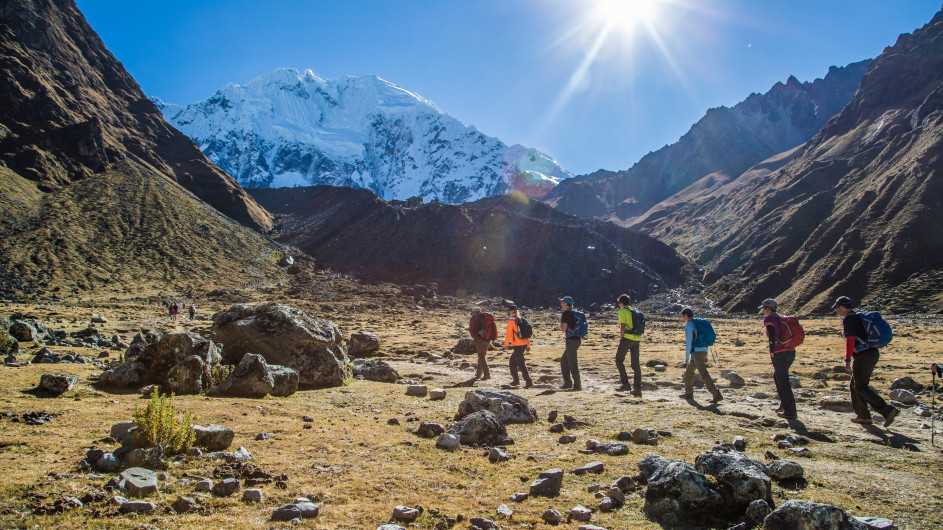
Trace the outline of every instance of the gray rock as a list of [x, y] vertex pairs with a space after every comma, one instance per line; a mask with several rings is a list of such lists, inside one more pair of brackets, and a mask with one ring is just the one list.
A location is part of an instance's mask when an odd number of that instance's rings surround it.
[[457, 344], [453, 348], [453, 353], [460, 355], [468, 355], [475, 354], [476, 352], [474, 339], [468, 337], [459, 339]]
[[58, 396], [71, 389], [75, 386], [78, 380], [77, 376], [69, 374], [43, 374], [40, 379], [37, 389], [50, 395]]
[[440, 400], [445, 399], [446, 395], [446, 390], [439, 388], [429, 390], [429, 396], [430, 400]]
[[255, 440], [260, 441], [268, 440], [272, 438], [272, 433], [262, 432], [264, 433], [259, 433], [255, 438]]
[[768, 515], [764, 521], [764, 530], [793, 530], [799, 528], [806, 530], [831, 530], [835, 529], [850, 530], [865, 530], [865, 525], [850, 517], [840, 508], [831, 505], [795, 500], [788, 500]]
[[284, 505], [274, 510], [271, 516], [271, 521], [289, 521], [295, 519], [304, 519], [317, 517], [319, 510], [318, 506], [309, 502], [296, 503]]
[[625, 504], [626, 499], [625, 495], [621, 488], [614, 486], [609, 488], [607, 492], [607, 496], [615, 501], [617, 508]]
[[429, 391], [425, 385], [408, 385], [406, 391], [406, 396], [425, 397]]
[[892, 520], [879, 517], [864, 517], [856, 516], [854, 519], [865, 526], [869, 530], [896, 530], [899, 528], [893, 522]]
[[248, 503], [257, 503], [262, 502], [263, 498], [263, 494], [261, 489], [248, 489], [243, 491], [242, 501]]
[[132, 468], [136, 467], [140, 467], [144, 465], [147, 457], [147, 453], [144, 449], [137, 447], [128, 452], [125, 456], [124, 460], [127, 466]]
[[187, 451], [187, 456], [194, 457], [200, 457], [203, 455], [203, 451], [196, 447], [194, 447]]
[[486, 387], [468, 390], [459, 406], [455, 419], [460, 419], [480, 411], [490, 411], [504, 424], [514, 424], [533, 423], [537, 421], [537, 412], [529, 403], [527, 399], [507, 391]]
[[266, 360], [260, 355], [247, 353], [219, 388], [219, 392], [224, 395], [253, 398], [263, 397], [271, 393], [274, 388], [274, 378]]
[[496, 415], [486, 409], [466, 416], [452, 424], [447, 431], [450, 434], [458, 436], [463, 445], [483, 445], [487, 446], [504, 445], [509, 442], [506, 428]]
[[501, 504], [495, 512], [499, 515], [509, 519], [513, 516], [514, 511], [505, 504]]
[[[144, 383], [168, 386], [168, 376], [172, 374], [172, 369], [185, 361], [188, 357], [195, 356], [199, 357], [203, 365], [198, 373], [188, 374], [184, 373], [179, 370], [173, 373], [180, 379], [174, 382], [190, 393], [196, 387], [192, 380], [199, 377], [201, 388], [208, 388], [211, 376], [210, 368], [219, 363], [221, 359], [219, 351], [215, 344], [196, 333], [187, 332], [163, 335], [157, 342], [147, 344], [134, 359], [147, 367], [147, 373]], [[186, 366], [186, 370], [192, 370], [197, 364], [191, 360]]]
[[511, 456], [505, 451], [497, 447], [492, 447], [489, 453], [489, 461], [492, 463], [502, 462], [510, 460]]
[[746, 439], [742, 436], [735, 436], [733, 442], [733, 447], [738, 451], [744, 451], [746, 447]]
[[120, 510], [125, 513], [149, 513], [157, 510], [157, 505], [153, 503], [144, 501], [129, 501], [120, 503]]
[[742, 514], [750, 503], [758, 499], [772, 503], [770, 478], [766, 473], [766, 467], [762, 462], [750, 458], [737, 451], [725, 448], [716, 448], [698, 456], [695, 461], [695, 468], [698, 472], [714, 476], [718, 481], [729, 488], [730, 494], [730, 500], [728, 508], [737, 514]]
[[38, 333], [36, 327], [32, 324], [21, 321], [14, 321], [10, 326], [9, 333], [15, 340], [21, 343], [24, 342], [33, 342], [38, 340]]
[[457, 450], [460, 446], [460, 440], [459, 436], [447, 433], [442, 433], [438, 438], [436, 444], [437, 447], [451, 451]]
[[359, 358], [369, 356], [379, 350], [380, 344], [379, 338], [372, 333], [362, 331], [352, 334], [347, 344], [348, 352], [348, 356], [352, 358]]
[[94, 464], [96, 469], [107, 472], [113, 472], [120, 468], [120, 461], [115, 457], [113, 453], [107, 452], [101, 455]]
[[399, 505], [394, 508], [392, 515], [393, 519], [401, 522], [410, 523], [416, 520], [420, 514], [420, 511], [414, 508]]
[[398, 372], [384, 361], [374, 359], [366, 362], [359, 363], [355, 362], [353, 368], [353, 375], [361, 377], [367, 380], [388, 383], [394, 383], [400, 379]]
[[109, 436], [124, 445], [126, 441], [132, 438], [132, 429], [136, 429], [136, 424], [132, 421], [128, 421], [126, 422], [120, 422], [113, 425], [110, 429]]
[[397, 524], [394, 524], [390, 523], [388, 524], [384, 524], [377, 528], [377, 530], [406, 530], [406, 528]]
[[637, 428], [632, 431], [632, 439], [633, 443], [638, 444], [647, 444], [651, 438], [648, 430], [641, 428]]
[[522, 502], [526, 500], [530, 497], [529, 493], [520, 492], [512, 494], [509, 498], [513, 502]]
[[924, 384], [919, 383], [909, 376], [905, 376], [900, 378], [895, 379], [891, 386], [892, 390], [902, 389], [917, 393], [923, 392], [925, 388]]
[[253, 459], [253, 457], [249, 451], [244, 447], [240, 446], [236, 451], [229, 453], [224, 453], [225, 459], [230, 462], [241, 462], [248, 461]]
[[603, 472], [605, 470], [605, 466], [603, 462], [592, 462], [574, 470], [573, 473], [579, 476], [588, 473], [598, 474]]
[[195, 437], [195, 441], [194, 445], [207, 449], [209, 451], [221, 451], [230, 447], [234, 438], [234, 432], [229, 428], [213, 424], [210, 424], [206, 426], [194, 425]]
[[744, 517], [745, 521], [750, 528], [755, 527], [761, 524], [771, 511], [769, 504], [764, 500], [755, 500], [748, 506]]
[[194, 486], [195, 491], [201, 492], [204, 491], [210, 491], [213, 489], [214, 485], [212, 481], [207, 479], [208, 480], [202, 480], [197, 482]]
[[223, 356], [232, 361], [241, 360], [244, 355], [251, 352], [262, 356], [268, 363], [289, 367], [298, 371], [300, 384], [321, 387], [341, 386], [350, 376], [347, 353], [342, 332], [333, 322], [312, 317], [303, 312], [278, 303], [271, 303], [252, 307], [240, 304], [214, 315], [212, 328], [216, 338], [226, 345]]
[[890, 398], [897, 401], [905, 405], [912, 405], [917, 403], [917, 399], [912, 391], [901, 388], [890, 391]]
[[547, 497], [555, 497], [559, 495], [563, 480], [564, 473], [563, 469], [555, 468], [543, 472], [539, 474], [538, 478], [531, 483], [529, 492], [532, 497], [540, 496]]
[[133, 498], [138, 498], [158, 493], [158, 481], [157, 474], [153, 471], [138, 467], [133, 467], [126, 470], [119, 474], [118, 479], [118, 487], [129, 496]]
[[742, 386], [746, 384], [746, 382], [742, 376], [733, 371], [730, 371], [721, 376], [728, 380], [731, 386]]
[[778, 460], [774, 460], [767, 465], [770, 477], [778, 481], [786, 481], [803, 479], [804, 471], [802, 467], [799, 463], [792, 461]]
[[568, 512], [568, 520], [574, 520], [580, 522], [586, 522], [590, 521], [592, 516], [593, 512], [592, 510], [581, 505], [577, 505]]
[[143, 383], [148, 370], [142, 363], [134, 361], [128, 361], [112, 369], [103, 372], [99, 377], [99, 383], [106, 387], [119, 387], [123, 388], [138, 387]]
[[638, 464], [644, 474], [654, 471], [648, 480], [643, 511], [649, 518], [663, 526], [671, 528], [721, 526], [716, 520], [717, 514], [724, 510], [724, 500], [722, 495], [715, 490], [710, 480], [689, 464], [679, 460], [668, 461], [659, 456], [648, 457]]
[[289, 367], [277, 365], [269, 365], [273, 380], [273, 388], [271, 392], [271, 396], [282, 397], [287, 397], [297, 392], [300, 381], [300, 374], [294, 369]]
[[424, 421], [422, 421], [416, 431], [416, 435], [425, 438], [433, 438], [438, 436], [445, 432], [445, 428], [441, 424]]
[[552, 525], [558, 525], [562, 522], [563, 518], [563, 514], [557, 510], [551, 509], [547, 509], [541, 516], [542, 520], [546, 523]]
[[480, 517], [474, 517], [469, 520], [471, 530], [499, 530], [499, 526], [489, 519], [484, 518]]
[[222, 497], [226, 497], [234, 494], [240, 490], [240, 484], [238, 480], [233, 478], [227, 478], [215, 484], [212, 489], [214, 495]]
[[591, 449], [597, 453], [604, 453], [611, 456], [620, 456], [629, 454], [630, 451], [628, 446], [624, 443], [618, 442], [613, 443], [598, 443]]
[[203, 390], [203, 383], [206, 366], [202, 358], [196, 355], [190, 355], [168, 371], [165, 381], [164, 391], [175, 393], [179, 395], [192, 394], [200, 394]]
[[665, 365], [657, 365], [653, 368], [657, 372], [666, 372], [667, 370], [667, 366]]
[[849, 398], [841, 396], [824, 396], [819, 399], [818, 405], [821, 409], [837, 412], [853, 412], [853, 407]]
[[590, 524], [583, 524], [585, 525], [580, 525], [577, 530], [606, 530], [605, 528]]
[[658, 359], [651, 359], [645, 363], [645, 367], [653, 368], [660, 365], [667, 365], [668, 363]]
[[175, 512], [179, 514], [187, 513], [196, 509], [198, 506], [197, 502], [193, 499], [189, 497], [183, 496], [178, 496], [172, 506]]
[[560, 444], [567, 444], [574, 443], [577, 439], [578, 438], [574, 435], [561, 435], [557, 442]]

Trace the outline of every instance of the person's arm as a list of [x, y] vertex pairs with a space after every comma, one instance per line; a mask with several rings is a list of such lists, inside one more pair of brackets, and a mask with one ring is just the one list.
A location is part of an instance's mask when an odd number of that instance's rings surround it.
[[845, 338], [845, 344], [846, 348], [845, 357], [845, 371], [848, 373], [854, 373], [851, 367], [852, 357], [855, 349], [856, 341], [856, 333], [854, 329], [854, 323], [852, 319], [852, 315], [847, 315], [843, 320], [843, 334]]
[[686, 346], [685, 349], [685, 362], [687, 363], [693, 356], [694, 325], [690, 322], [689, 322], [684, 325]]
[[475, 339], [478, 326], [476, 325], [477, 323], [477, 318], [473, 317], [470, 319], [468, 331], [470, 336]]
[[624, 338], [626, 333], [626, 324], [624, 323], [623, 322], [620, 326], [620, 336], [619, 334], [620, 340]]
[[768, 338], [769, 352], [772, 359], [776, 343], [776, 331], [774, 325], [771, 323], [766, 324], [766, 331]]
[[514, 332], [514, 327], [515, 322], [509, 319], [507, 323], [505, 343], [504, 347], [507, 349], [509, 348]]
[[561, 316], [561, 329], [565, 334], [568, 328], [565, 318], [566, 317]]

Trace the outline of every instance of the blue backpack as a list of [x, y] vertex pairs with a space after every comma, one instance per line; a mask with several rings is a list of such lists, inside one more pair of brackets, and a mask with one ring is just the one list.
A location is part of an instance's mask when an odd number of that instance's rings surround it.
[[709, 320], [702, 318], [693, 318], [692, 320], [695, 330], [692, 346], [699, 348], [712, 346], [716, 340], [716, 334]]
[[588, 336], [588, 323], [585, 314], [574, 309], [573, 312], [576, 319], [576, 327], [572, 330], [568, 329], [566, 333], [567, 337], [577, 336], [581, 338]]
[[887, 346], [893, 338], [893, 332], [891, 327], [882, 317], [879, 312], [858, 313], [865, 328], [867, 335], [867, 340], [862, 343], [861, 338], [856, 338], [859, 346], [858, 351], [868, 348], [882, 348]]

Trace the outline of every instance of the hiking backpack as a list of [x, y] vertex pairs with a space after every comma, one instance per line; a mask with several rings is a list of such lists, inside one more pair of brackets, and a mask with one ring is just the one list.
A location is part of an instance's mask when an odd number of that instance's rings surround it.
[[692, 321], [694, 324], [695, 332], [692, 346], [697, 348], [702, 347], [710, 347], [716, 342], [716, 334], [709, 320], [702, 318], [693, 318]]
[[526, 318], [522, 316], [516, 318], [516, 323], [518, 327], [518, 334], [519, 338], [524, 339], [528, 339], [532, 337], [533, 333], [533, 329], [532, 325], [528, 322]]
[[482, 312], [479, 316], [481, 326], [478, 331], [479, 337], [489, 341], [497, 340], [497, 328], [494, 317], [491, 313]]
[[569, 337], [576, 336], [582, 338], [588, 336], [588, 323], [584, 313], [574, 309], [573, 312], [576, 319], [576, 327], [572, 330], [567, 329], [566, 336]]
[[795, 316], [787, 316], [779, 315], [780, 327], [780, 337], [777, 339], [780, 343], [781, 347], [792, 350], [803, 343], [805, 335], [804, 330]]
[[633, 307], [628, 307], [632, 318], [632, 328], [626, 332], [629, 334], [639, 336], [643, 334], [645, 329], [645, 317], [643, 313]]
[[[857, 313], [861, 319], [867, 334], [867, 339], [864, 343], [862, 349], [871, 348], [882, 348], [887, 346], [893, 338], [893, 334], [891, 326], [886, 322], [878, 312]], [[855, 338], [859, 343], [862, 342], [860, 338]]]

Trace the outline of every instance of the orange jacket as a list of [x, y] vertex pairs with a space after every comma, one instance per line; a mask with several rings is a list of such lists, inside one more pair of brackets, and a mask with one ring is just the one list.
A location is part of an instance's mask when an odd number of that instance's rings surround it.
[[519, 331], [515, 318], [508, 318], [505, 341], [505, 349], [507, 349], [509, 344], [512, 346], [530, 346], [530, 338], [524, 339], [519, 337]]

